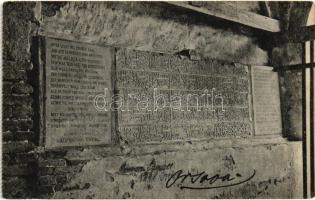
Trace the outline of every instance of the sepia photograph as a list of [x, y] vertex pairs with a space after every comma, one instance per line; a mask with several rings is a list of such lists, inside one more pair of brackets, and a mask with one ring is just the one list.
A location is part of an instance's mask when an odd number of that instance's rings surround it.
[[1, 87], [1, 140], [1, 198], [10, 199], [275, 199], [307, 199], [315, 196], [314, 120], [315, 30], [315, 2], [309, 1], [7, 1], [1, 3], [2, 20]]

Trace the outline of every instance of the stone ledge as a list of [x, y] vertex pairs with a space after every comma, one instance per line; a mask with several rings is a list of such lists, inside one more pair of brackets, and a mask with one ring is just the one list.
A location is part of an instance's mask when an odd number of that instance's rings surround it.
[[41, 151], [46, 152], [54, 151], [52, 152], [66, 152], [65, 159], [69, 161], [74, 161], [78, 160], [82, 161], [87, 160], [96, 160], [101, 159], [105, 157], [126, 156], [136, 156], [152, 154], [158, 154], [171, 152], [184, 151], [201, 151], [205, 150], [214, 149], [231, 148], [240, 150], [240, 151], [247, 147], [260, 146], [266, 146], [266, 148], [270, 148], [277, 145], [286, 144], [300, 143], [298, 142], [290, 142], [286, 139], [280, 136], [266, 136], [264, 137], [249, 138], [225, 139], [199, 140], [181, 141], [164, 143], [140, 144], [136, 144], [131, 147], [131, 145], [100, 145], [96, 146], [76, 147], [41, 148], [40, 152]]

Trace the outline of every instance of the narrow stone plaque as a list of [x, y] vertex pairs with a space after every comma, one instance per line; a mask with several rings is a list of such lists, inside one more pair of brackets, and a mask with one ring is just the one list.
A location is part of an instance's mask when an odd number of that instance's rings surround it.
[[76, 146], [87, 145], [108, 144], [111, 140], [111, 114], [110, 110], [106, 112], [99, 112], [94, 105], [94, 100], [97, 95], [104, 95], [105, 89], [108, 93], [106, 98], [111, 96], [112, 81], [111, 80], [112, 54], [109, 48], [75, 42], [46, 38], [45, 55], [46, 55], [44, 72], [45, 88], [44, 94], [46, 97], [44, 104], [45, 118], [45, 146], [49, 147], [64, 146]]
[[253, 66], [252, 69], [253, 93], [254, 114], [255, 128], [255, 135], [273, 135], [278, 134], [279, 136], [282, 132], [282, 126], [280, 104], [279, 85], [277, 72], [273, 72], [271, 67], [261, 66]]

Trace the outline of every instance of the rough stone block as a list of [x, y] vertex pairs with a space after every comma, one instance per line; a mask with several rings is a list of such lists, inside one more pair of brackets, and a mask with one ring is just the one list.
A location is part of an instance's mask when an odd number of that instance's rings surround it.
[[21, 105], [19, 106], [25, 105], [23, 106], [27, 105], [31, 105], [33, 101], [32, 97], [28, 95], [7, 95], [3, 96], [3, 103], [5, 106], [8, 105]]
[[60, 167], [56, 167], [54, 171], [54, 174], [58, 175], [70, 173], [75, 173], [79, 172], [82, 167], [81, 165], [77, 165], [73, 166], [68, 166]]
[[[3, 119], [2, 124], [3, 131], [12, 131], [10, 132], [14, 131], [17, 131], [18, 129], [18, 121], [16, 120], [4, 120]], [[5, 134], [4, 135], [5, 137]]]
[[26, 130], [32, 129], [33, 125], [33, 120], [25, 119], [26, 120], [22, 119], [24, 120], [19, 120], [18, 125], [18, 129], [24, 131], [28, 131]]
[[39, 156], [35, 153], [17, 153], [14, 155], [14, 159], [16, 163], [23, 163], [36, 162], [38, 157]]
[[59, 184], [63, 184], [67, 182], [67, 176], [65, 175], [57, 175], [56, 178], [56, 182]]
[[[12, 117], [12, 106], [4, 105], [2, 107], [3, 110], [2, 111], [3, 119], [10, 118]], [[3, 97], [4, 99], [4, 96]]]
[[3, 135], [3, 140], [6, 141], [19, 141], [32, 140], [34, 137], [34, 132], [28, 131], [11, 131], [13, 132], [9, 131], [11, 132], [5, 132]]
[[69, 169], [67, 169], [71, 167], [65, 167], [67, 166], [63, 167], [56, 167], [54, 171], [54, 175], [55, 174], [61, 175], [59, 174], [65, 174], [69, 173]]
[[41, 176], [50, 175], [54, 173], [55, 168], [53, 167], [40, 167], [39, 169], [39, 173]]
[[24, 178], [12, 177], [11, 179], [11, 177], [4, 180], [3, 181], [2, 187], [3, 195], [4, 198], [26, 198], [28, 191], [26, 190], [28, 190], [27, 186], [28, 186], [26, 181]]
[[28, 119], [22, 119], [18, 120], [12, 119], [4, 119], [2, 123], [3, 131], [16, 131], [18, 130], [23, 131], [27, 131], [33, 127], [33, 121]]
[[39, 166], [42, 167], [50, 167], [48, 166], [55, 167], [62, 166], [66, 166], [66, 160], [64, 159], [51, 159], [47, 160], [42, 160], [39, 162]]
[[12, 82], [4, 81], [3, 82], [3, 91], [2, 89], [3, 94], [11, 94], [12, 90], [13, 84]]
[[2, 137], [3, 141], [14, 141], [14, 132], [10, 131], [5, 131], [7, 132], [3, 132], [3, 136]]
[[20, 94], [28, 94], [33, 92], [33, 89], [31, 85], [24, 83], [18, 83], [14, 85], [13, 84], [12, 91], [13, 93]]
[[33, 144], [26, 141], [22, 141], [24, 142], [4, 142], [3, 145], [3, 153], [13, 153], [22, 152], [26, 152], [34, 148], [34, 146]]
[[16, 176], [29, 175], [33, 173], [33, 169], [29, 166], [26, 164], [17, 164], [15, 165], [3, 166], [3, 174], [6, 176]]
[[38, 181], [40, 185], [45, 186], [49, 186], [54, 185], [56, 184], [56, 180], [54, 176], [53, 176], [45, 175], [47, 176], [42, 176], [38, 178]]
[[45, 198], [46, 196], [44, 196], [44, 194], [48, 196], [47, 197], [48, 199], [49, 194], [54, 193], [54, 186], [42, 186], [40, 185], [38, 189], [38, 192], [41, 194], [43, 194], [42, 198]]
[[25, 118], [29, 117], [33, 115], [33, 108], [31, 106], [23, 105], [18, 105], [20, 106], [15, 106], [14, 108], [14, 112], [12, 114], [13, 117], [16, 118]]
[[6, 80], [26, 80], [26, 73], [24, 68], [23, 65], [16, 63], [17, 62], [4, 61], [3, 66], [3, 79]]

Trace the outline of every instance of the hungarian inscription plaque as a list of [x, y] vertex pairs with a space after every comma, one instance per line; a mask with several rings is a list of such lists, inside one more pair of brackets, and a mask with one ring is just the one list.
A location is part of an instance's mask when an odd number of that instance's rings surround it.
[[273, 72], [271, 67], [261, 66], [253, 66], [252, 69], [253, 91], [254, 112], [255, 130], [255, 135], [280, 135], [282, 132], [282, 126], [280, 104], [280, 98], [279, 89], [278, 74], [275, 72]]
[[118, 127], [121, 137], [131, 143], [142, 143], [198, 139], [247, 137], [252, 135], [252, 129], [250, 95], [250, 75], [248, 66], [211, 60], [205, 60], [193, 61], [187, 58], [178, 57], [180, 56], [121, 49], [116, 54], [117, 86], [119, 93], [128, 105], [118, 111]]
[[44, 103], [45, 117], [45, 143], [46, 147], [87, 145], [106, 144], [111, 142], [111, 112], [99, 112], [95, 109], [94, 100], [96, 95], [103, 93], [106, 87], [110, 96], [112, 85], [111, 78], [112, 54], [109, 48], [75, 42], [46, 38], [45, 53], [46, 57], [44, 74], [46, 99]]

